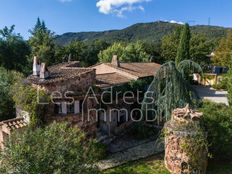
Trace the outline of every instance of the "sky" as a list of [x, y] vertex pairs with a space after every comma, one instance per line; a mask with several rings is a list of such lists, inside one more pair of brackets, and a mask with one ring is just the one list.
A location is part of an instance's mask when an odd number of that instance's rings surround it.
[[136, 23], [152, 22], [160, 20], [182, 23], [188, 22], [191, 25], [195, 25], [199, 24], [208, 25], [209, 21], [211, 25], [215, 25], [227, 27], [232, 27], [232, 0], [0, 0], [0, 27], [15, 25], [15, 32], [21, 34], [26, 40], [30, 35], [28, 31], [35, 25], [37, 17], [39, 17], [44, 20], [48, 28], [58, 34], [62, 34], [68, 32], [95, 31], [100, 31], [114, 29], [122, 29]]

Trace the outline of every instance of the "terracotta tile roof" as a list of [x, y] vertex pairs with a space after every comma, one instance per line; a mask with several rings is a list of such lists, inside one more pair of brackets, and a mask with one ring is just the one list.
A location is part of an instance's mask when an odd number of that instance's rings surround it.
[[105, 74], [100, 74], [96, 76], [97, 82], [97, 86], [102, 87], [108, 87], [114, 85], [118, 85], [127, 83], [131, 81], [133, 79], [128, 78], [117, 73], [109, 73]]
[[83, 68], [79, 67], [79, 62], [74, 61], [76, 62], [64, 63], [63, 63], [48, 67], [48, 69], [50, 73], [50, 77], [46, 79], [40, 79], [39, 77], [31, 75], [26, 79], [26, 83], [27, 82], [35, 84], [44, 84], [55, 83], [59, 81], [75, 78], [81, 75], [95, 70], [91, 68]]
[[140, 77], [138, 78], [145, 77], [154, 76], [155, 72], [159, 69], [161, 65], [156, 63], [152, 63], [151, 62], [147, 63], [120, 63], [120, 67], [115, 66], [110, 63], [105, 63], [109, 66], [113, 67], [117, 69], [128, 73], [135, 76]]
[[24, 118], [14, 118], [16, 119], [5, 120], [7, 121], [2, 121], [0, 124], [2, 125], [6, 125], [6, 127], [10, 130], [20, 129], [26, 127], [28, 125], [25, 121]]

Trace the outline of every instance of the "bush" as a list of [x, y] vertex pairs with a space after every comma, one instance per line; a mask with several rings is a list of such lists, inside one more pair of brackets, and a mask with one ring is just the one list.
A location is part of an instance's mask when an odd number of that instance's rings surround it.
[[99, 142], [95, 141], [94, 140], [92, 144], [93, 146], [91, 149], [91, 153], [95, 160], [96, 159], [97, 161], [100, 160], [104, 159], [107, 155], [107, 146]]
[[94, 164], [96, 160], [96, 155], [92, 153], [97, 150], [92, 149], [95, 147], [94, 142], [86, 138], [84, 134], [77, 128], [70, 127], [66, 124], [60, 124], [54, 123], [44, 128], [38, 128], [33, 130], [29, 129], [23, 133], [14, 135], [10, 139], [5, 148], [3, 152], [0, 153], [0, 159], [1, 163], [0, 168], [0, 173], [29, 174], [80, 174], [84, 173], [87, 174], [98, 173], [98, 171]]
[[201, 110], [204, 114], [203, 119], [203, 125], [205, 128], [208, 135], [209, 151], [212, 155], [214, 160], [227, 160], [232, 158], [232, 110], [227, 106], [223, 104], [217, 104], [205, 101], [203, 105], [201, 109]]
[[220, 80], [219, 80], [218, 84], [216, 84], [212, 86], [214, 89], [221, 90], [227, 90], [228, 86], [228, 75], [227, 74], [225, 75], [220, 76]]
[[[46, 110], [47, 105], [44, 105], [40, 104], [40, 102], [49, 102], [49, 97], [45, 91], [41, 90], [39, 90], [39, 95], [38, 93], [38, 89], [28, 85], [23, 84], [20, 82], [16, 83], [12, 86], [11, 92], [13, 96], [13, 100], [16, 106], [21, 108], [23, 110], [28, 112], [30, 117], [30, 126], [32, 127], [43, 126], [45, 121], [44, 118], [44, 117]], [[39, 98], [39, 102], [38, 101], [38, 96]]]

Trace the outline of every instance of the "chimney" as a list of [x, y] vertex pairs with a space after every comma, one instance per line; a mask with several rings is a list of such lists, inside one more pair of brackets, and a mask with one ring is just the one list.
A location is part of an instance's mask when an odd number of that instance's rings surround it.
[[72, 54], [70, 53], [68, 57], [68, 62], [71, 62], [72, 60]]
[[47, 68], [45, 63], [42, 63], [41, 66], [40, 73], [40, 77], [41, 79], [45, 79], [49, 77], [50, 75], [50, 73]]
[[39, 59], [35, 56], [34, 55], [33, 64], [33, 75], [35, 76], [39, 76], [40, 74], [40, 66]]
[[120, 67], [120, 63], [118, 59], [117, 55], [113, 55], [112, 59], [111, 64], [117, 67]]

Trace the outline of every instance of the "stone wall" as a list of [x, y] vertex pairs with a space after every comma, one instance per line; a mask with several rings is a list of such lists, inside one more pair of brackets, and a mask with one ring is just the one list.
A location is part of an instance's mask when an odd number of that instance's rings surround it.
[[[55, 104], [51, 103], [46, 107], [47, 112], [43, 119], [47, 124], [54, 122], [54, 121], [59, 122], [66, 122], [78, 127], [86, 131], [86, 133], [94, 134], [95, 133], [97, 128], [96, 115], [97, 114], [93, 113], [88, 114], [87, 108], [89, 109], [96, 108], [96, 102], [94, 101], [89, 101], [90, 96], [86, 95], [90, 87], [94, 86], [94, 85], [96, 81], [96, 75], [95, 70], [93, 70], [79, 75], [79, 76], [71, 79], [67, 79], [56, 83], [44, 84], [40, 86], [34, 86], [36, 87], [40, 87], [38, 88], [46, 91], [50, 94], [55, 92], [57, 93], [58, 92], [63, 95], [61, 99], [60, 97], [60, 101], [65, 101], [69, 99], [65, 96], [66, 91], [67, 93], [72, 95], [70, 97], [74, 98], [80, 101], [81, 100], [85, 100], [85, 103], [83, 105], [85, 109], [83, 113], [77, 114], [58, 115], [54, 113], [54, 105]], [[69, 93], [73, 91], [73, 94]], [[87, 119], [89, 117], [92, 119]]]
[[83, 105], [84, 105], [84, 108], [82, 112], [78, 114], [57, 115], [55, 114], [54, 113], [54, 107], [51, 103], [48, 108], [48, 112], [45, 118], [46, 123], [58, 122], [66, 122], [71, 124], [72, 125], [82, 129], [83, 130], [88, 134], [92, 134], [93, 135], [96, 133], [97, 129], [97, 113], [94, 111], [91, 112], [91, 109], [95, 109], [97, 108], [97, 104], [89, 95], [89, 98], [87, 97]]
[[173, 174], [205, 174], [207, 165], [207, 145], [205, 135], [203, 131], [201, 130], [199, 120], [202, 114], [194, 111], [187, 107], [182, 109], [177, 109], [173, 111], [171, 120], [165, 124], [165, 164], [168, 170]]

